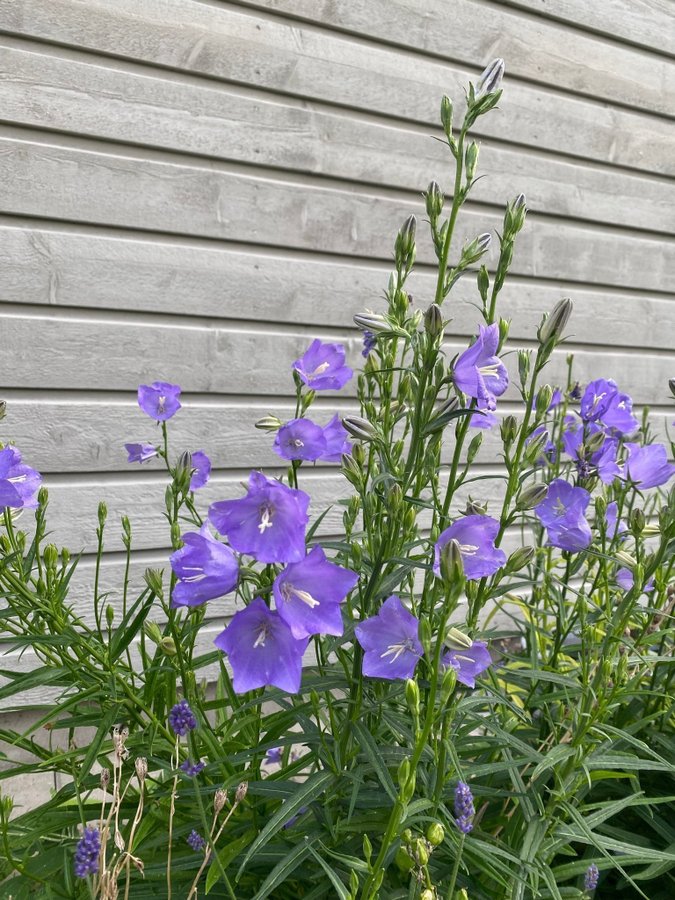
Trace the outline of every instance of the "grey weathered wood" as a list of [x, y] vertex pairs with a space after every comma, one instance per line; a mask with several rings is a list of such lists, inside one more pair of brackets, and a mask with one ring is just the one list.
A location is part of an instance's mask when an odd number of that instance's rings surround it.
[[[445, 92], [458, 98], [474, 71], [306, 27], [257, 17], [220, 5], [181, 0], [117, 0], [112, 7], [107, 0], [87, 0], [85, 16], [81, 2], [74, 0], [21, 0], [0, 0], [0, 30], [253, 86], [273, 91], [437, 125], [439, 97]], [[501, 105], [509, 124], [507, 132], [498, 115], [480, 120], [476, 134], [508, 136], [511, 141], [583, 158], [615, 163], [646, 171], [673, 173], [671, 123], [652, 116], [516, 82], [510, 84]]]
[[[352, 315], [366, 308], [383, 310], [382, 295], [390, 268], [385, 262], [331, 258], [267, 251], [260, 247], [240, 248], [212, 242], [201, 244], [176, 238], [135, 235], [111, 231], [59, 230], [63, 227], [17, 227], [0, 219], [0, 302], [189, 315], [211, 319], [242, 319], [318, 327], [335, 326], [352, 329]], [[562, 296], [572, 296], [576, 305], [570, 329], [576, 343], [670, 349], [675, 328], [675, 303], [646, 294], [513, 277], [507, 282], [502, 295], [502, 313], [512, 319], [512, 336], [533, 339], [543, 311], [550, 310]], [[475, 280], [468, 275], [458, 283], [445, 307], [452, 319], [451, 334], [470, 336], [477, 324]], [[435, 289], [435, 275], [421, 268], [414, 272], [409, 285], [419, 307], [424, 309]], [[525, 232], [538, 229], [538, 223], [530, 219]]]
[[[136, 392], [138, 384], [160, 379], [180, 383], [185, 391], [232, 395], [294, 395], [290, 373], [293, 361], [306, 349], [310, 338], [306, 333], [275, 332], [269, 325], [255, 330], [205, 326], [184, 327], [151, 320], [140, 321], [103, 318], [93, 320], [50, 313], [39, 315], [7, 315], [2, 323], [4, 352], [0, 358], [0, 384], [15, 388], [78, 389], [84, 385], [93, 390]], [[575, 354], [575, 376], [584, 383], [598, 376], [601, 367], [603, 377], [612, 377], [626, 386], [637, 403], [665, 403], [668, 378], [672, 376], [672, 360], [667, 354], [656, 355], [577, 350]], [[562, 383], [566, 373], [566, 348], [555, 354], [547, 371], [550, 383]], [[344, 340], [350, 364], [359, 365], [361, 341], [355, 337]], [[448, 361], [468, 344], [455, 338], [444, 346]], [[512, 354], [505, 358], [514, 376], [516, 363]], [[353, 380], [343, 393], [353, 393]], [[510, 388], [507, 397], [516, 397], [515, 389]], [[31, 355], [24, 352], [30, 345]]]
[[601, 3], [593, 3], [586, 0], [501, 0], [507, 5], [586, 28], [601, 35], [618, 38], [628, 43], [642, 46], [654, 52], [675, 56], [675, 16], [671, 0], [605, 0]]
[[[524, 17], [520, 11], [478, 0], [427, 0], [423, 3], [412, 3], [408, 0], [358, 0], [337, 4], [329, 0], [236, 0], [239, 4], [258, 10], [286, 14], [336, 30], [376, 39], [409, 50], [424, 51], [444, 59], [479, 67], [498, 55], [506, 60], [509, 74], [559, 89], [666, 114], [671, 117], [675, 114], [675, 67], [666, 60], [601, 38], [577, 32], [570, 34], [566, 26], [543, 19]], [[520, 7], [536, 13], [548, 11], [561, 19], [561, 8], [573, 6], [572, 22], [576, 24], [581, 6], [598, 7], [605, 22], [617, 11], [624, 22], [630, 2], [621, 1], [611, 4], [621, 9], [609, 11], [606, 4], [570, 3], [540, 0], [526, 0]], [[669, 21], [665, 4], [651, 2], [635, 4], [643, 7], [642, 18], [651, 18], [653, 26], [659, 12], [666, 28], [665, 45], [675, 49], [672, 33], [675, 29], [672, 7]], [[661, 47], [660, 35], [656, 46]]]
[[[30, 400], [20, 393], [7, 398], [7, 416], [3, 423], [3, 439], [20, 447], [27, 462], [43, 473], [89, 473], [126, 472], [131, 478], [149, 472], [163, 472], [163, 464], [159, 459], [142, 465], [129, 464], [123, 446], [125, 442], [161, 443], [161, 432], [139, 409], [134, 399], [110, 400], [106, 394], [98, 398], [84, 393], [57, 400], [49, 392]], [[242, 478], [250, 468], [283, 468], [284, 462], [272, 451], [273, 437], [254, 428], [254, 423], [269, 412], [285, 422], [294, 417], [294, 406], [290, 401], [282, 402], [273, 397], [240, 402], [205, 400], [188, 395], [179, 414], [172, 419], [169, 428], [171, 454], [176, 457], [184, 450], [205, 450], [216, 469], [242, 469]], [[359, 413], [355, 405], [326, 397], [313, 405], [307, 417], [324, 426], [335, 413], [346, 415]], [[476, 461], [480, 464], [499, 465], [502, 446], [499, 429], [483, 430], [483, 443]], [[665, 440], [666, 424], [673, 420], [673, 413], [653, 412], [651, 416], [652, 428], [658, 440]], [[500, 403], [500, 411], [522, 416], [522, 404], [513, 401]], [[453, 450], [452, 429], [448, 429], [443, 461], [450, 461]], [[316, 467], [335, 472], [337, 465], [319, 463]], [[620, 387], [629, 388], [629, 379], [623, 378]], [[304, 468], [314, 471], [313, 465]]]
[[[59, 140], [28, 140], [11, 130], [0, 133], [0, 180], [4, 183], [3, 204], [5, 212], [184, 234], [385, 259], [391, 256], [392, 236], [408, 214], [422, 211], [412, 197], [375, 196], [358, 188], [326, 187], [324, 182], [308, 184], [237, 171], [206, 161], [199, 164], [159, 160], [138, 150], [114, 154], [76, 147]], [[541, 218], [534, 229], [524, 232], [513, 268], [516, 273], [666, 291], [675, 289], [675, 240], [659, 240], [620, 230], [609, 232], [600, 228]], [[465, 212], [458, 231], [458, 243], [485, 231], [501, 228], [502, 217], [491, 211], [471, 209]], [[427, 264], [435, 258], [429, 243], [419, 245], [418, 258]], [[568, 255], [561, 261], [562, 247]]]
[[[0, 52], [8, 76], [0, 82], [0, 107], [5, 121], [29, 126], [63, 130], [103, 140], [121, 141], [236, 161], [420, 191], [432, 176], [447, 184], [451, 159], [447, 146], [431, 138], [427, 129], [370, 117], [283, 98], [261, 98], [258, 92], [167, 72], [155, 72], [118, 61], [97, 60], [83, 53], [69, 59], [50, 46], [40, 48], [7, 38]], [[489, 175], [476, 183], [471, 197], [481, 202], [502, 204], [520, 192], [525, 192], [530, 210], [593, 221], [675, 233], [675, 182], [610, 168], [579, 164], [536, 152], [534, 148], [514, 148], [490, 140], [481, 148], [480, 171]]]

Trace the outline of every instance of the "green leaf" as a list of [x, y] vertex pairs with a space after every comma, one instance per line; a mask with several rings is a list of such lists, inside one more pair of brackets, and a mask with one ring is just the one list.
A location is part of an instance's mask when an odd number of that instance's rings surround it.
[[358, 741], [361, 750], [367, 757], [382, 786], [393, 803], [396, 802], [398, 796], [391, 775], [386, 766], [381, 756], [372, 734], [362, 724], [357, 722], [352, 727]]
[[333, 870], [311, 846], [309, 849], [311, 854], [323, 869], [336, 891], [339, 900], [350, 900], [351, 894], [346, 888], [335, 872]]
[[252, 840], [255, 835], [251, 832], [247, 832], [229, 843], [217, 853], [218, 862], [214, 859], [207, 872], [205, 887], [205, 893], [208, 894], [213, 886], [217, 883], [220, 873], [221, 867], [223, 872], [239, 854]]
[[304, 860], [309, 854], [311, 848], [309, 843], [305, 837], [306, 843], [300, 843], [289, 852], [271, 871], [256, 894], [253, 900], [263, 900], [268, 897], [273, 890], [285, 880]]

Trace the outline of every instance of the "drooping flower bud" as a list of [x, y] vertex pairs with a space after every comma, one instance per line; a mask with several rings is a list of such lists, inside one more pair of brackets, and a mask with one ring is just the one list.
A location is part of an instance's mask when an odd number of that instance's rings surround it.
[[558, 302], [550, 314], [544, 317], [537, 333], [538, 340], [543, 345], [547, 344], [550, 340], [559, 341], [567, 324], [573, 309], [573, 304], [571, 298], [564, 298]]
[[273, 415], [268, 415], [263, 417], [256, 422], [254, 427], [260, 430], [271, 433], [276, 433], [281, 428], [283, 424], [279, 418]]
[[544, 484], [536, 484], [524, 489], [520, 494], [516, 502], [516, 509], [520, 511], [531, 509], [537, 506], [546, 499], [548, 491], [548, 486]]
[[361, 313], [353, 315], [353, 321], [358, 328], [364, 331], [369, 331], [375, 333], [386, 332], [391, 330], [390, 326], [382, 315], [366, 311], [365, 313]]
[[342, 419], [343, 426], [351, 436], [358, 440], [366, 442], [372, 440], [378, 436], [378, 431], [371, 423], [362, 417], [350, 416]]

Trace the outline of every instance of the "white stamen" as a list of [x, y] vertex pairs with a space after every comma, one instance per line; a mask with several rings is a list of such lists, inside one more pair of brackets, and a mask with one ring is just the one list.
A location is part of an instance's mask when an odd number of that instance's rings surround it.
[[289, 602], [294, 596], [312, 609], [321, 604], [320, 601], [316, 600], [309, 592], [299, 589], [288, 583], [284, 583], [282, 586], [281, 591], [283, 597], [286, 602]]
[[471, 555], [469, 556], [475, 555], [479, 548], [478, 545], [464, 544], [459, 544], [459, 548], [461, 553], [467, 555]]
[[291, 445], [297, 448], [304, 447], [304, 442], [298, 438], [296, 438], [290, 441]]
[[268, 633], [267, 624], [263, 623], [260, 628], [258, 635], [254, 643], [253, 648], [255, 649], [261, 646], [264, 647], [266, 638]]
[[271, 528], [273, 524], [271, 520], [271, 511], [269, 506], [265, 506], [262, 510], [261, 520], [258, 526], [259, 531], [262, 536], [267, 528]]
[[477, 368], [479, 372], [484, 378], [486, 377], [499, 378], [499, 371], [500, 363], [495, 363], [489, 365]]
[[310, 380], [319, 376], [325, 372], [329, 367], [329, 362], [324, 362], [317, 367], [313, 372], [307, 373], [306, 377]]
[[158, 412], [162, 413], [165, 411], [166, 397], [167, 396], [161, 395], [158, 399]]
[[379, 657], [383, 659], [388, 656], [393, 657], [388, 661], [391, 663], [395, 662], [404, 652], [413, 650], [412, 640], [407, 639], [406, 640], [398, 644], [389, 645], [388, 649]]

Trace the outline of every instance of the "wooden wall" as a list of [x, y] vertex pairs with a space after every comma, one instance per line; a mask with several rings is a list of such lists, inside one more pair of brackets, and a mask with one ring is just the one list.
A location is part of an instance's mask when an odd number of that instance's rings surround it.
[[[461, 99], [463, 85], [497, 55], [508, 64], [501, 111], [479, 121], [482, 173], [462, 225], [462, 237], [499, 227], [504, 202], [523, 190], [531, 210], [503, 301], [516, 345], [532, 346], [540, 314], [565, 294], [576, 300], [572, 342], [579, 378], [611, 377], [665, 420], [675, 340], [675, 7], [667, 0], [268, 0], [0, 0], [0, 387], [10, 410], [1, 430], [44, 475], [50, 491], [53, 538], [91, 553], [99, 498], [108, 501], [111, 525], [105, 571], [112, 585], [119, 572], [122, 547], [115, 521], [129, 512], [134, 528], [137, 568], [166, 563], [167, 532], [160, 510], [165, 480], [157, 468], [128, 466], [122, 443], [155, 438], [153, 424], [136, 408], [136, 385], [163, 378], [183, 385], [185, 407], [171, 424], [174, 448], [205, 449], [216, 467], [204, 501], [235, 496], [252, 465], [280, 472], [268, 438], [251, 427], [264, 412], [292, 415], [290, 365], [314, 336], [348, 342], [354, 363], [361, 359], [350, 316], [364, 307], [377, 308], [389, 272], [394, 232], [409, 213], [424, 214], [420, 194], [432, 176], [449, 188], [448, 158], [439, 141], [438, 110], [442, 93]], [[474, 283], [459, 288], [450, 346], [461, 348], [475, 329]], [[322, 467], [306, 476], [317, 510], [345, 491], [335, 467]], [[412, 292], [422, 308], [430, 299], [433, 255], [426, 241]], [[319, 400], [322, 421], [351, 405], [348, 393]], [[88, 615], [90, 554], [83, 565], [80, 608]], [[480, 456], [486, 471], [497, 462], [494, 437]], [[213, 612], [216, 627], [231, 606], [223, 601]], [[564, 372], [564, 354], [555, 362], [551, 381]], [[338, 529], [339, 511], [327, 523]]]

